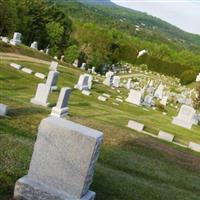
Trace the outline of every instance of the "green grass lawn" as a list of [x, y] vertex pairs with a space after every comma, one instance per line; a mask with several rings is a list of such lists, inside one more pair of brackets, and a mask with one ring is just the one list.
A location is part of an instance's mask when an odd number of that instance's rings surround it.
[[[128, 119], [132, 119], [145, 124], [147, 130], [157, 135], [159, 130], [168, 131], [176, 136], [176, 141], [186, 144], [190, 141], [200, 143], [200, 126], [194, 126], [191, 131], [171, 124], [172, 116], [177, 116], [177, 111], [173, 108], [167, 108], [168, 115], [164, 116], [161, 111], [154, 111], [150, 109], [146, 111], [139, 107], [134, 106], [124, 102], [118, 106], [112, 104], [117, 94], [127, 98], [127, 90], [121, 88], [121, 94], [99, 83], [95, 83], [92, 90], [92, 96], [83, 96], [81, 92], [73, 89], [69, 104], [70, 112], [69, 119], [76, 122], [92, 127], [104, 132], [104, 143], [102, 147], [98, 163], [96, 167], [94, 179], [91, 189], [97, 192], [96, 200], [175, 200], [195, 200], [200, 199], [200, 159], [199, 154], [152, 138], [141, 134], [127, 128]], [[10, 108], [9, 116], [5, 118], [0, 118], [0, 200], [7, 200], [12, 198], [15, 183], [18, 178], [23, 176], [27, 173], [37, 132], [37, 128], [41, 120], [49, 115], [51, 108], [45, 108], [31, 104], [30, 100], [35, 94], [37, 84], [45, 81], [33, 76], [9, 67], [9, 61], [1, 61], [0, 66], [0, 102], [7, 104]], [[66, 68], [59, 68], [60, 74], [58, 85], [60, 87], [73, 87], [78, 80], [79, 75], [84, 72], [67, 66]], [[32, 69], [37, 72], [48, 73], [48, 66], [27, 62], [15, 62]], [[105, 92], [112, 95], [112, 99], [107, 102], [101, 102], [97, 100], [97, 96]], [[59, 92], [55, 92], [50, 95], [50, 100], [51, 106], [55, 105]]]

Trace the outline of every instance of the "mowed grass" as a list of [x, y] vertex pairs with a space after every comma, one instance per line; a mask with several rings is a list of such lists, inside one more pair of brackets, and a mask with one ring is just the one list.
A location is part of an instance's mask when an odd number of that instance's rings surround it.
[[[168, 115], [163, 117], [162, 112], [150, 110], [146, 111], [139, 107], [134, 106], [124, 102], [118, 106], [112, 104], [116, 95], [127, 96], [128, 91], [121, 89], [121, 94], [99, 83], [95, 83], [92, 90], [92, 96], [84, 96], [78, 91], [73, 89], [69, 104], [70, 112], [69, 119], [76, 122], [89, 126], [104, 132], [104, 141], [101, 151], [99, 160], [96, 167], [94, 179], [91, 189], [97, 193], [96, 200], [156, 200], [193, 200], [200, 199], [200, 159], [199, 154], [146, 136], [126, 128], [129, 118], [145, 124], [147, 130], [155, 134], [160, 130], [168, 131], [174, 134], [179, 142], [186, 144], [190, 141], [200, 142], [200, 127], [194, 126], [191, 131], [175, 126], [171, 124], [172, 116], [176, 115], [177, 111], [172, 108], [167, 108]], [[0, 118], [0, 200], [7, 200], [12, 198], [15, 183], [18, 178], [27, 174], [28, 169], [37, 132], [37, 128], [41, 120], [49, 115], [51, 108], [45, 108], [31, 104], [30, 99], [34, 96], [36, 89], [38, 83], [45, 82], [35, 77], [9, 67], [9, 61], [1, 61], [0, 66], [0, 102], [7, 104], [10, 108], [9, 116], [5, 118]], [[60, 75], [58, 83], [59, 87], [73, 87], [82, 71], [69, 67], [59, 67]], [[48, 66], [27, 62], [15, 62], [32, 69], [37, 72], [48, 73]], [[113, 98], [106, 102], [101, 102], [97, 100], [97, 96], [105, 92], [112, 95]], [[50, 95], [50, 100], [51, 106], [55, 105], [59, 93], [55, 92]]]

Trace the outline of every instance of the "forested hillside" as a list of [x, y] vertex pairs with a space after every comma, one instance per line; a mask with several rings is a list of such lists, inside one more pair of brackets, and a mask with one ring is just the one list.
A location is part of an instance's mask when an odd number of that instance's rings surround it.
[[[19, 1], [15, 0], [2, 0], [0, 3], [0, 35], [11, 36], [15, 30], [22, 33], [23, 37], [23, 42], [27, 45], [34, 41], [38, 41], [41, 50], [49, 46], [51, 50], [50, 54], [60, 56], [64, 53], [66, 62], [73, 62], [74, 59], [79, 58], [80, 62], [86, 61], [89, 67], [95, 65], [100, 72], [103, 65], [108, 64], [128, 62], [136, 65], [147, 64], [150, 69], [166, 74], [181, 77], [183, 83], [187, 83], [193, 81], [196, 75], [200, 70], [200, 36], [187, 33], [161, 20], [143, 13], [120, 7], [115, 5], [111, 6], [84, 4], [77, 1], [63, 0], [32, 0], [28, 1], [24, 0]], [[148, 50], [148, 54], [137, 60], [137, 53], [143, 49]]]

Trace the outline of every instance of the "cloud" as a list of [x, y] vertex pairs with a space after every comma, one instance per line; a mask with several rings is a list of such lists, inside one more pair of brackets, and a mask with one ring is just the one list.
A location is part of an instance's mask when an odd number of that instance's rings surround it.
[[172, 24], [177, 26], [182, 29], [189, 32], [200, 34], [200, 0], [191, 1], [187, 0], [111, 0], [115, 3], [132, 9], [141, 11], [160, 18]]

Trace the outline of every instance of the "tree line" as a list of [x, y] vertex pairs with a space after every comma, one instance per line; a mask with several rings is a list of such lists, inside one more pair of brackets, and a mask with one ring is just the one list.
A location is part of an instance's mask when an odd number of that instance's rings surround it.
[[[20, 32], [23, 36], [23, 43], [29, 46], [34, 41], [38, 41], [40, 49], [50, 48], [50, 54], [60, 56], [65, 54], [65, 61], [71, 63], [78, 58], [80, 62], [87, 62], [88, 66], [96, 66], [97, 70], [101, 72], [103, 65], [123, 62], [127, 62], [136, 65], [146, 64], [150, 70], [156, 71], [165, 74], [175, 76], [181, 78], [182, 83], [186, 84], [194, 81], [196, 75], [200, 69], [200, 56], [195, 54], [182, 46], [179, 43], [167, 42], [166, 39], [157, 33], [150, 37], [144, 30], [138, 38], [137, 34], [132, 34], [128, 23], [123, 23], [123, 32], [121, 22], [114, 21], [113, 15], [105, 20], [106, 10], [101, 13], [98, 9], [91, 11], [91, 7], [88, 7], [79, 3], [58, 4], [53, 0], [0, 0], [0, 35], [12, 37], [13, 32]], [[138, 52], [143, 49], [147, 49], [149, 53], [137, 60]]]

